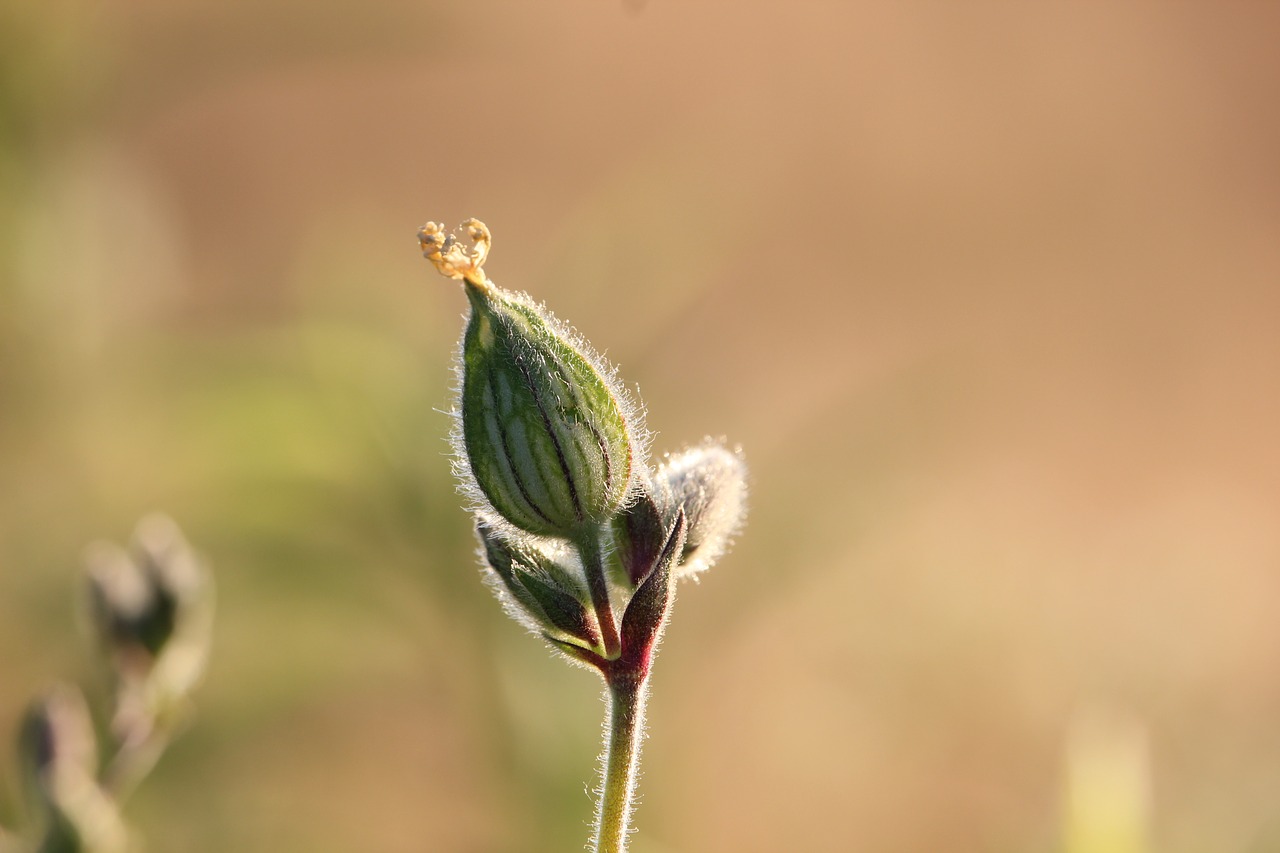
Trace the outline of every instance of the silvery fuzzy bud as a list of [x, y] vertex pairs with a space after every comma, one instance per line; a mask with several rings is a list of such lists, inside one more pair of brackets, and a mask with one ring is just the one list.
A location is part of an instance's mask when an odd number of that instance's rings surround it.
[[631, 409], [611, 370], [585, 343], [528, 297], [503, 290], [490, 283], [481, 270], [489, 245], [489, 233], [482, 223], [470, 219], [467, 224], [476, 248], [469, 254], [431, 222], [418, 233], [425, 255], [446, 275], [463, 279], [472, 311], [462, 344], [461, 427], [457, 443], [463, 476], [475, 485], [488, 506], [510, 525], [537, 535], [575, 539], [610, 519], [626, 501], [641, 451]]
[[560, 646], [566, 643], [593, 650], [601, 645], [601, 636], [594, 614], [589, 605], [589, 595], [578, 575], [582, 568], [573, 565], [568, 551], [561, 548], [552, 554], [531, 538], [505, 532], [481, 516], [477, 521], [476, 533], [481, 545], [484, 562], [493, 572], [507, 594], [505, 600], [509, 612], [520, 622]]
[[668, 512], [682, 509], [687, 519], [688, 529], [678, 575], [689, 576], [707, 569], [726, 551], [746, 516], [746, 466], [740, 454], [718, 444], [708, 442], [668, 457], [659, 468], [656, 477], [660, 484], [659, 491], [670, 502]]

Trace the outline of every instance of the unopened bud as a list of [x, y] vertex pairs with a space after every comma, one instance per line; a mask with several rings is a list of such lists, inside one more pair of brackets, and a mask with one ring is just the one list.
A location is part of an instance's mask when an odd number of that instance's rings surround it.
[[18, 751], [27, 784], [35, 799], [46, 806], [61, 798], [61, 792], [85, 779], [93, 779], [97, 772], [97, 747], [91, 718], [83, 696], [78, 689], [68, 685], [58, 685], [33, 702], [26, 712], [19, 729]]
[[740, 454], [714, 443], [707, 443], [668, 457], [660, 467], [657, 476], [665, 488], [673, 507], [684, 510], [688, 525], [681, 566], [677, 573], [682, 576], [691, 575], [710, 567], [727, 549], [744, 520], [746, 512], [746, 467]]
[[159, 654], [173, 632], [176, 607], [176, 601], [155, 584], [155, 578], [126, 552], [114, 544], [102, 542], [93, 544], [86, 553], [86, 560], [90, 613], [100, 638], [113, 655], [127, 660], [129, 667], [144, 667]]
[[568, 551], [552, 554], [540, 549], [536, 542], [520, 542], [480, 518], [475, 531], [483, 549], [485, 562], [499, 579], [510, 598], [507, 605], [517, 620], [554, 641], [567, 641], [593, 650], [601, 644], [600, 632], [594, 616], [587, 604], [589, 597], [583, 583], [575, 576], [574, 567], [561, 564], [569, 560]]
[[19, 734], [19, 755], [30, 796], [44, 834], [39, 851], [82, 851], [86, 853], [124, 853], [128, 846], [128, 835], [116, 803], [100, 786], [96, 778], [98, 765], [96, 740], [88, 708], [79, 690], [69, 686], [58, 686], [34, 702], [23, 719]]
[[96, 543], [86, 553], [88, 613], [102, 651], [114, 670], [116, 702], [111, 724], [113, 734], [122, 740], [142, 740], [156, 725], [169, 725], [171, 715], [185, 709], [185, 700], [204, 673], [210, 645], [213, 608], [212, 580], [174, 522], [156, 514], [139, 523], [129, 552], [109, 543]]
[[625, 397], [608, 367], [588, 346], [531, 299], [493, 286], [481, 269], [490, 244], [489, 232], [482, 224], [470, 219], [467, 232], [477, 247], [468, 254], [454, 238], [445, 238], [433, 222], [418, 234], [425, 254], [444, 275], [463, 279], [472, 311], [463, 342], [460, 454], [464, 471], [494, 511], [514, 527], [539, 535], [573, 539], [614, 516], [627, 497], [638, 452]]
[[90, 615], [101, 641], [118, 666], [133, 674], [147, 670], [185, 627], [207, 596], [207, 577], [175, 524], [164, 516], [150, 516], [138, 525], [131, 554], [110, 543], [96, 543], [87, 550], [86, 561]]

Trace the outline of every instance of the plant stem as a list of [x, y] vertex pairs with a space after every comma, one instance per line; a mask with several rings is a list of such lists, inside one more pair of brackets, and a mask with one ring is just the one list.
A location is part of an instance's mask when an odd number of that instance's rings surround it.
[[591, 529], [576, 542], [583, 563], [588, 587], [599, 625], [606, 658], [613, 659], [617, 657], [620, 651], [619, 635], [609, 595], [608, 584], [605, 574], [599, 532]]
[[591, 849], [593, 853], [626, 853], [630, 821], [634, 804], [647, 692], [647, 673], [628, 667], [612, 668], [605, 676], [609, 694], [609, 723], [602, 763], [602, 778], [595, 831]]
[[110, 795], [117, 803], [122, 803], [129, 797], [140, 782], [148, 775], [168, 746], [170, 738], [167, 732], [156, 731], [150, 734], [141, 742], [124, 744], [103, 771], [100, 783], [104, 791]]

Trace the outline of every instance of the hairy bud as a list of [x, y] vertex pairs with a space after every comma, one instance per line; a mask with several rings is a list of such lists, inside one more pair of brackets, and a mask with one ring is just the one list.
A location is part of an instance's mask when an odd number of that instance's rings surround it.
[[688, 526], [679, 575], [688, 576], [709, 568], [727, 549], [734, 535], [742, 525], [746, 512], [746, 467], [741, 455], [718, 444], [709, 442], [668, 457], [659, 468], [656, 478], [670, 503], [670, 511], [683, 510]]
[[574, 539], [610, 519], [625, 502], [631, 483], [638, 449], [625, 398], [607, 366], [586, 345], [531, 299], [495, 287], [480, 270], [489, 246], [488, 229], [471, 219], [467, 228], [477, 247], [468, 254], [431, 222], [418, 234], [425, 254], [444, 275], [463, 279], [472, 311], [463, 340], [460, 411], [462, 467], [494, 512], [512, 526], [537, 535]]
[[510, 596], [509, 607], [518, 620], [558, 644], [566, 642], [593, 650], [601, 644], [599, 628], [589, 605], [589, 596], [582, 580], [577, 577], [580, 568], [561, 564], [569, 560], [566, 552], [559, 560], [530, 541], [523, 542], [503, 532], [481, 518], [477, 521], [476, 532], [482, 547], [484, 560]]

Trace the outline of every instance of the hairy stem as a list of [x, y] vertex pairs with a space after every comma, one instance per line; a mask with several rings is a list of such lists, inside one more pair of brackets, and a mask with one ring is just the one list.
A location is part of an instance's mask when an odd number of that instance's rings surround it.
[[626, 853], [631, 814], [634, 806], [647, 693], [647, 674], [619, 666], [606, 675], [609, 698], [609, 722], [602, 761], [602, 778], [595, 830], [591, 849], [592, 853]]
[[588, 587], [599, 625], [606, 658], [613, 659], [619, 655], [620, 651], [619, 635], [610, 599], [603, 561], [603, 555], [598, 531], [591, 530], [576, 543], [583, 562]]

